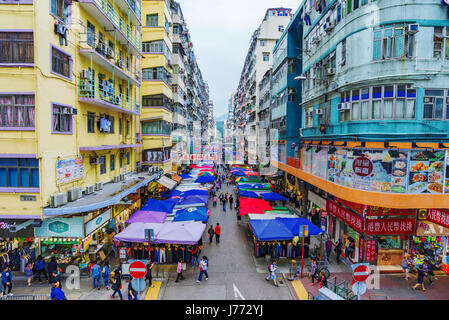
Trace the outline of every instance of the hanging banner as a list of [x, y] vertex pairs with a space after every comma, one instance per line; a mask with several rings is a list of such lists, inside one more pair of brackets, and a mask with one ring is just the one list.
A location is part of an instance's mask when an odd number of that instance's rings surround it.
[[415, 235], [415, 229], [414, 227], [415, 223], [415, 219], [366, 219], [366, 225], [365, 234], [368, 235]]
[[367, 241], [366, 242], [366, 256], [365, 260], [369, 262], [370, 261], [375, 261], [376, 259], [376, 248], [377, 244], [376, 240], [369, 240]]
[[439, 209], [429, 209], [427, 213], [427, 220], [434, 222], [437, 224], [447, 228], [449, 228], [449, 210]]
[[332, 215], [342, 220], [348, 225], [355, 230], [361, 234], [363, 234], [363, 218], [355, 213], [345, 208], [344, 208], [333, 201], [331, 200], [327, 200], [327, 212]]

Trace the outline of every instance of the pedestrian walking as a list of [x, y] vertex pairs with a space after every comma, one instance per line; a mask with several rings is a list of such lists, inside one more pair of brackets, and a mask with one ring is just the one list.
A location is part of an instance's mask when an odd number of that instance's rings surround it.
[[128, 283], [128, 300], [138, 300], [138, 295], [137, 291], [133, 288], [132, 283], [134, 279], [132, 276]]
[[199, 254], [199, 250], [197, 246], [194, 246], [189, 250], [192, 255], [192, 269], [194, 266], [195, 260], [197, 263], [199, 267], [200, 262], [198, 258]]
[[110, 268], [109, 263], [107, 260], [104, 264], [102, 271], [102, 275], [101, 273], [102, 279], [104, 284], [107, 289], [107, 290], [111, 290], [110, 289], [108, 281], [110, 276]]
[[59, 282], [59, 287], [62, 288], [61, 279], [61, 274], [59, 270], [59, 266], [58, 269], [54, 270], [51, 276], [52, 280], [52, 284], [58, 282]]
[[311, 286], [315, 285], [315, 279], [318, 278], [319, 274], [318, 273], [317, 263], [315, 258], [313, 258], [311, 262], [311, 267], [310, 271], [312, 283]]
[[328, 262], [330, 261], [330, 257], [333, 245], [333, 244], [331, 240], [329, 235], [329, 238], [326, 240], [325, 245], [326, 254], [326, 258]]
[[11, 291], [12, 291], [12, 274], [10, 268], [6, 265], [5, 265], [2, 272], [1, 273], [1, 279], [3, 286], [3, 295], [6, 295], [6, 289], [8, 289], [8, 295], [11, 296], [13, 295]]
[[320, 272], [320, 288], [325, 287], [327, 287], [327, 280], [326, 275], [324, 270]]
[[67, 300], [67, 299], [64, 292], [62, 290], [60, 286], [60, 282], [59, 281], [52, 284], [51, 292], [50, 296], [52, 300]]
[[215, 233], [216, 243], [219, 243], [220, 240], [221, 228], [219, 225], [219, 223], [217, 223], [215, 229], [214, 228]]
[[180, 280], [178, 279], [184, 280], [184, 278], [182, 274], [182, 268], [183, 270], [182, 263], [182, 259], [178, 259], [177, 268], [177, 277], [175, 282], [177, 282]]
[[152, 285], [152, 270], [155, 264], [155, 262], [152, 263], [150, 259], [147, 264], [147, 272], [145, 277], [145, 281], [149, 280], [148, 281], [149, 283], [149, 287], [154, 287], [154, 285]]
[[50, 284], [53, 283], [53, 272], [58, 269], [58, 263], [56, 262], [56, 258], [53, 256], [48, 264], [47, 271], [48, 269], [48, 280]]
[[31, 282], [33, 278], [33, 272], [34, 262], [30, 261], [29, 261], [26, 266], [25, 270], [25, 274], [27, 278], [27, 282], [28, 286], [31, 286]]
[[196, 282], [198, 283], [201, 282], [203, 274], [206, 276], [206, 282], [208, 279], [208, 271], [207, 273], [208, 267], [208, 262], [207, 257], [203, 256], [200, 262], [200, 273], [198, 278]]
[[36, 276], [39, 282], [42, 283], [41, 274], [43, 274], [44, 275], [46, 280], [48, 281], [49, 280], [46, 269], [45, 268], [45, 262], [41, 255], [39, 255], [35, 264]]
[[411, 260], [409, 256], [405, 256], [401, 264], [401, 266], [405, 274], [405, 280], [408, 280], [409, 278], [409, 273], [412, 265]]
[[118, 293], [120, 300], [123, 300], [123, 297], [121, 291], [121, 274], [119, 269], [117, 268], [112, 274], [111, 272], [112, 282], [112, 288], [113, 292], [110, 296], [111, 298], [115, 298], [115, 294]]
[[267, 278], [265, 279], [268, 281], [273, 280], [275, 286], [278, 287], [280, 286], [277, 283], [276, 277], [276, 273], [278, 269], [277, 262], [278, 261], [274, 260], [273, 259], [272, 264], [270, 264], [268, 268], [269, 274]]
[[420, 265], [418, 269], [417, 282], [412, 288], [414, 290], [416, 290], [417, 287], [421, 285], [423, 291], [427, 291], [426, 290], [424, 286], [424, 278], [426, 275], [423, 265]]
[[339, 239], [335, 245], [335, 248], [334, 251], [335, 249], [337, 264], [341, 263], [340, 262], [340, 257], [342, 250], [343, 243], [342, 242], [341, 238], [339, 238]]
[[213, 242], [213, 238], [215, 233], [213, 226], [214, 225], [210, 225], [210, 227], [208, 231], [208, 233], [210, 244], [214, 243]]
[[102, 273], [101, 274], [101, 269], [97, 261], [95, 261], [93, 266], [91, 268], [91, 273], [93, 284], [93, 288], [94, 290], [97, 286], [96, 285], [98, 284], [98, 290], [100, 290], [100, 281]]
[[230, 210], [232, 210], [233, 206], [234, 199], [232, 195], [230, 195], [229, 198], [229, 202]]
[[214, 195], [213, 200], [213, 206], [216, 207], [217, 206], [217, 202], [218, 200], [216, 195]]
[[224, 199], [223, 204], [223, 211], [226, 212], [226, 202]]
[[434, 269], [430, 262], [427, 260], [425, 260], [424, 265], [424, 270], [426, 273], [426, 277], [427, 277], [429, 281], [429, 285], [433, 285], [434, 273], [433, 269]]

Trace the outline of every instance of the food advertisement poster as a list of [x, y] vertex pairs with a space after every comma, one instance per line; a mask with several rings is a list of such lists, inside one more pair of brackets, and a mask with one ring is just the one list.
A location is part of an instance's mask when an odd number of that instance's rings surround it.
[[443, 193], [444, 168], [445, 160], [445, 153], [441, 150], [437, 150], [432, 152], [428, 151], [411, 151], [410, 155], [409, 170], [409, 186], [408, 193]]
[[61, 185], [69, 183], [84, 178], [84, 166], [82, 157], [78, 157], [73, 159], [59, 160], [56, 161], [56, 184]]

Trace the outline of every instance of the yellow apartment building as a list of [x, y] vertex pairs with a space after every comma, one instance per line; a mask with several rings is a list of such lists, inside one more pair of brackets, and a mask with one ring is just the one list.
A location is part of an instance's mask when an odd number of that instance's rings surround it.
[[172, 40], [171, 31], [172, 21], [169, 1], [161, 0], [142, 0], [142, 57], [141, 61], [142, 79], [141, 95], [142, 99], [142, 114], [140, 119], [142, 142], [142, 166], [158, 166], [166, 173], [172, 171], [171, 151], [172, 143], [171, 134], [173, 126], [172, 71]]
[[[16, 0], [0, 2], [0, 223], [2, 227], [0, 234], [0, 248], [6, 244], [17, 246], [28, 239], [43, 253], [49, 253], [49, 246], [60, 246], [60, 252], [72, 251], [78, 253], [89, 250], [89, 244], [99, 243], [104, 236], [105, 226], [112, 230], [122, 224], [131, 209], [138, 206], [139, 196], [147, 185], [158, 178], [160, 174], [140, 173], [141, 158], [140, 115], [141, 77], [140, 73], [141, 63], [146, 67], [158, 63], [150, 59], [141, 60], [141, 4], [132, 0], [53, 0], [47, 1]], [[161, 119], [169, 121], [170, 113], [163, 108], [154, 108], [155, 114], [148, 112], [142, 114], [143, 118], [153, 118], [160, 111]], [[143, 94], [152, 96], [158, 92], [151, 86], [145, 86]], [[162, 93], [170, 98], [171, 89], [167, 86]], [[156, 34], [145, 34], [145, 41], [150, 41]], [[170, 48], [168, 34], [165, 41]], [[156, 143], [151, 148], [162, 147]], [[161, 1], [144, 1], [148, 3]]]

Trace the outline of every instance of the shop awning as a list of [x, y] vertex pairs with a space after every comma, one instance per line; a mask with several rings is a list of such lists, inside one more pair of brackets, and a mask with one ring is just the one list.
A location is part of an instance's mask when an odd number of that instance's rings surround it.
[[167, 177], [163, 176], [161, 178], [157, 180], [158, 183], [162, 185], [171, 190], [175, 188], [177, 184], [177, 182]]
[[243, 190], [239, 190], [239, 194], [241, 197], [250, 198], [258, 198], [259, 196], [258, 194], [252, 191]]
[[207, 207], [191, 207], [193, 208], [188, 208], [176, 211], [175, 216], [173, 220], [174, 222], [185, 221], [208, 221]]
[[179, 183], [181, 182], [183, 178], [175, 174], [176, 175], [173, 175], [171, 176], [172, 180], [177, 181], [175, 182]]
[[161, 212], [172, 213], [173, 209], [176, 204], [176, 202], [168, 200], [163, 200], [149, 199], [145, 205], [140, 209], [143, 211], [157, 211]]
[[206, 224], [199, 222], [172, 222], [163, 224], [155, 239], [154, 243], [167, 243], [180, 244], [191, 245], [196, 244], [201, 238], [206, 228]]
[[164, 223], [165, 221], [167, 216], [167, 212], [153, 211], [148, 211], [138, 210], [125, 222], [130, 223]]
[[318, 235], [325, 232], [323, 230], [312, 223], [308, 220], [304, 218], [294, 218], [296, 219], [283, 218], [277, 217], [275, 220], [285, 225], [295, 236], [299, 236], [299, 230], [300, 226], [305, 225], [309, 226], [308, 227], [308, 236], [312, 236]]
[[287, 240], [294, 239], [294, 234], [283, 224], [275, 219], [273, 220], [250, 220], [249, 222], [254, 233], [259, 241]]
[[164, 224], [158, 223], [147, 223], [137, 222], [131, 224], [121, 232], [113, 238], [120, 241], [128, 242], [132, 242], [141, 243], [145, 242], [145, 229], [154, 229], [154, 237], [156, 238], [161, 229]]
[[268, 192], [266, 193], [259, 193], [259, 194], [264, 200], [271, 201], [285, 201], [288, 199], [274, 192]]

